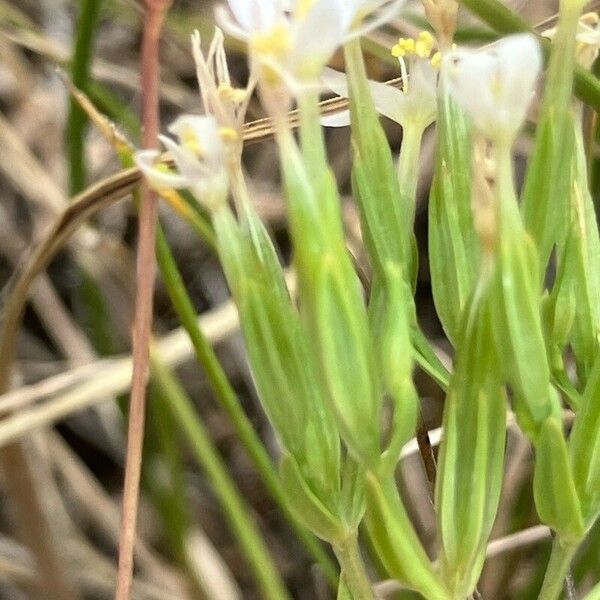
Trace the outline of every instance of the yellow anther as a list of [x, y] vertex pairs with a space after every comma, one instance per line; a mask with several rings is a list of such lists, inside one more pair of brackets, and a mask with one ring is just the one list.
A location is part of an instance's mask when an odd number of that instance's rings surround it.
[[392, 47], [391, 52], [392, 56], [396, 57], [397, 58], [403, 57], [406, 55], [406, 51], [402, 48], [401, 48], [399, 44], [396, 44]]
[[400, 38], [398, 43], [401, 48], [404, 49], [407, 54], [413, 54], [415, 51], [415, 46], [416, 44], [414, 39], [410, 38]]
[[437, 51], [431, 58], [431, 65], [435, 68], [439, 68], [441, 64], [442, 60], [442, 56], [441, 52]]
[[241, 104], [245, 100], [247, 93], [246, 89], [234, 88], [230, 85], [224, 84], [220, 84], [217, 91], [221, 100], [235, 104]]
[[435, 45], [435, 40], [433, 36], [427, 31], [421, 31], [418, 36], [415, 45], [415, 54], [422, 58], [427, 58], [430, 56], [433, 49]]
[[283, 25], [278, 25], [267, 33], [254, 36], [251, 41], [252, 48], [259, 54], [281, 56], [285, 55], [291, 49], [291, 39], [289, 30]]
[[238, 132], [234, 128], [228, 127], [223, 127], [219, 129], [219, 133], [221, 137], [225, 141], [231, 141], [229, 142], [236, 141], [239, 137]]
[[192, 152], [195, 156], [200, 157], [203, 155], [203, 149], [197, 136], [195, 132], [192, 128], [185, 128], [181, 133], [180, 138], [183, 146]]

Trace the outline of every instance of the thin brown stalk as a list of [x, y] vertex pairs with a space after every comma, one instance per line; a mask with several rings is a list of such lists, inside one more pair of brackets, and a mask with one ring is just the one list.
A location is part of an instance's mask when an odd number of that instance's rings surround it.
[[435, 489], [436, 471], [437, 470], [435, 457], [431, 441], [429, 436], [429, 432], [423, 420], [422, 416], [420, 415], [416, 433], [416, 439], [423, 464], [430, 487], [430, 491], [433, 493]]
[[[157, 214], [157, 197], [147, 186], [143, 184], [139, 209], [139, 231], [137, 255], [135, 314], [133, 333], [133, 365], [132, 384], [129, 407], [127, 451], [123, 497], [118, 569], [115, 600], [130, 600], [133, 576], [133, 552], [135, 539], [145, 420], [146, 389], [149, 375], [149, 350], [153, 309], [153, 294], [156, 266], [154, 249]], [[147, 0], [144, 16], [144, 28], [141, 57], [142, 117], [144, 131], [144, 147], [156, 147], [160, 127], [159, 122], [159, 45], [162, 27], [171, 0]]]

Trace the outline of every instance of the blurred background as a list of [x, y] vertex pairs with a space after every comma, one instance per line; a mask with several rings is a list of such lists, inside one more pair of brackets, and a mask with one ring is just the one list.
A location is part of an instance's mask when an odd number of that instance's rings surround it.
[[[113, 597], [124, 461], [130, 342], [135, 278], [136, 210], [129, 194], [95, 214], [75, 232], [33, 286], [18, 341], [10, 391], [0, 397], [0, 445], [23, 439], [33, 475], [76, 598], [101, 599]], [[73, 80], [134, 144], [139, 144], [139, 58], [143, 3], [127, 0], [0, 0], [0, 286], [4, 302], [25, 261], [78, 193], [122, 170], [113, 148], [71, 103], [64, 75]], [[156, 390], [151, 386], [142, 485], [134, 597], [160, 600], [182, 598], [260, 598], [255, 581], [212, 485]], [[199, 417], [265, 541], [272, 559], [294, 598], [309, 600], [334, 597], [326, 578], [273, 501], [193, 354], [159, 277], [156, 287], [154, 333], [163, 358], [179, 375]], [[219, 359], [255, 429], [276, 461], [279, 446], [258, 404], [218, 260], [196, 231], [167, 206], [161, 206], [161, 221], [197, 312], [202, 314]], [[181, 112], [202, 112], [188, 37], [196, 27], [208, 39], [213, 29], [211, 1], [176, 0], [168, 14], [161, 47], [161, 129]], [[534, 535], [504, 547], [489, 559], [479, 589], [484, 598], [534, 599], [550, 552], [548, 536]], [[36, 564], [16, 532], [24, 510], [5, 496], [5, 482], [0, 475], [0, 599], [55, 598], [53, 590], [35, 588]], [[243, 156], [257, 208], [275, 238], [284, 261], [290, 258], [284, 203], [281, 199], [274, 145], [269, 139], [248, 146]], [[501, 537], [538, 525], [531, 495], [531, 457], [529, 444], [511, 429], [503, 500], [493, 537]], [[428, 279], [426, 206], [433, 161], [434, 131], [429, 131], [423, 146], [417, 224], [420, 258], [417, 306], [421, 322], [442, 357], [452, 358], [434, 310]], [[402, 17], [365, 42], [371, 77], [382, 80], [399, 76], [388, 50], [398, 37], [415, 35], [424, 24], [419, 2], [409, 2]], [[420, 455], [414, 453], [402, 463], [402, 483], [414, 521], [432, 556], [436, 552], [435, 525], [429, 487]], [[327, 131], [331, 163], [345, 198], [350, 194], [349, 130], [341, 129]], [[443, 394], [431, 379], [418, 370], [415, 374], [422, 400], [426, 428], [439, 427]], [[600, 536], [592, 534], [575, 561], [574, 576], [583, 586], [600, 575]], [[509, 1], [531, 24], [551, 23], [558, 4], [555, 0]], [[367, 276], [355, 205], [346, 201], [344, 211], [350, 249]], [[460, 40], [481, 44], [493, 39], [493, 34], [467, 14], [461, 15]], [[243, 48], [231, 42], [230, 67], [237, 82], [243, 85], [247, 72]], [[398, 125], [385, 123], [393, 150], [397, 153], [403, 135]], [[516, 148], [521, 165], [531, 144], [525, 135]], [[251, 103], [248, 120], [263, 117], [257, 102]], [[409, 598], [410, 593], [393, 591], [388, 597]], [[370, 557], [375, 581], [380, 566]], [[339, 57], [333, 57], [332, 67], [343, 68]]]

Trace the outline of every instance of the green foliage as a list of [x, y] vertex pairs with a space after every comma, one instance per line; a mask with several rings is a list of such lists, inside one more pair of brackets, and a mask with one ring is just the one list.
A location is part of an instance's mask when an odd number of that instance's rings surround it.
[[[375, 109], [358, 40], [349, 41], [344, 49], [352, 119], [352, 189], [359, 208], [365, 245], [373, 271], [369, 291], [364, 290], [345, 242], [339, 191], [327, 158], [316, 91], [312, 88], [298, 90], [299, 142], [284, 119], [276, 120], [276, 137], [290, 227], [296, 283], [292, 296], [271, 237], [249, 203], [241, 203], [233, 183], [237, 214], [225, 202], [209, 210], [216, 248], [239, 313], [248, 358], [260, 400], [282, 446], [277, 484], [263, 464], [272, 488], [296, 520], [332, 546], [342, 569], [338, 599], [366, 599], [373, 596], [358, 546], [358, 529], [363, 520], [375, 553], [389, 575], [429, 599], [457, 599], [473, 595], [482, 570], [503, 484], [507, 413], [509, 406], [534, 449], [533, 493], [538, 516], [556, 535], [541, 598], [555, 598], [577, 547], [600, 513], [600, 410], [598, 400], [600, 392], [600, 243], [580, 126], [580, 112], [573, 100], [574, 85], [593, 103], [597, 85], [574, 66], [579, 2], [565, 2], [550, 58], [543, 101], [521, 198], [517, 198], [510, 141], [478, 130], [451, 95], [441, 76], [434, 171], [429, 204], [429, 262], [435, 309], [454, 352], [452, 372], [448, 372], [421, 331], [414, 300], [417, 265], [414, 219], [422, 129], [405, 130], [397, 169]], [[412, 377], [415, 360], [446, 391], [435, 495], [440, 555], [430, 558], [417, 534], [396, 483], [396, 470], [403, 446], [414, 435], [420, 400]], [[190, 307], [175, 293], [174, 303], [241, 434], [251, 448], [256, 445], [230, 392], [193, 328]], [[529, 29], [520, 18], [496, 0], [463, 3], [500, 32]], [[570, 437], [563, 425], [563, 400], [576, 411]], [[212, 232], [203, 216], [197, 230]], [[578, 378], [570, 376], [573, 353]]]

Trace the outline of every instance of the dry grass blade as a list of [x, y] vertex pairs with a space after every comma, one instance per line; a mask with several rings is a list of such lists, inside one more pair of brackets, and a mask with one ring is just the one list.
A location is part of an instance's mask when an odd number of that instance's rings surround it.
[[[52, 388], [56, 391], [51, 399], [41, 405], [23, 409], [0, 422], [0, 447], [36, 429], [51, 425], [75, 412], [98, 403], [105, 399], [128, 391], [131, 382], [132, 364], [131, 356], [110, 359], [101, 359], [83, 368], [72, 371], [72, 377], [63, 374], [50, 378], [38, 388]], [[228, 302], [200, 316], [198, 322], [208, 341], [214, 344], [233, 334], [238, 328], [238, 318], [236, 309], [232, 302]], [[186, 331], [180, 328], [155, 343], [157, 353], [168, 366], [176, 367], [192, 356], [194, 351]], [[0, 396], [0, 406], [6, 398], [13, 402], [20, 402], [18, 389], [5, 396]]]

